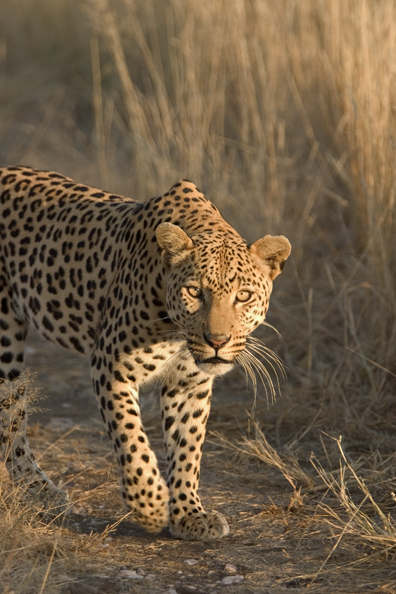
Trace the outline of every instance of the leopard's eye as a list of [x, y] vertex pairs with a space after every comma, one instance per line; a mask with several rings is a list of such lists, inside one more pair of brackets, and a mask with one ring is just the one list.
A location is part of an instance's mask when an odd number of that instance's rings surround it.
[[186, 288], [188, 289], [187, 290], [190, 296], [191, 296], [194, 298], [201, 298], [202, 294], [202, 290], [199, 288], [194, 286], [190, 286]]
[[238, 291], [236, 297], [237, 301], [238, 301], [242, 303], [248, 302], [251, 298], [252, 297], [252, 293], [250, 291], [244, 290], [240, 290], [242, 291]]

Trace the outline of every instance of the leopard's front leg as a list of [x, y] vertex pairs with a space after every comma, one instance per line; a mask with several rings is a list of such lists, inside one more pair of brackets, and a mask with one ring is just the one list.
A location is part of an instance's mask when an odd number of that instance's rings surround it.
[[198, 371], [195, 365], [188, 366], [187, 362], [178, 367], [186, 371], [182, 380], [179, 373], [173, 377], [167, 377], [162, 389], [161, 402], [163, 418], [163, 426], [167, 456], [167, 482], [170, 493], [170, 529], [173, 536], [188, 540], [209, 540], [221, 538], [229, 533], [228, 523], [223, 515], [216, 511], [206, 512], [201, 503], [198, 493], [201, 457], [207, 422], [210, 408], [213, 378], [202, 372]]
[[167, 526], [169, 521], [168, 501], [169, 497], [167, 485], [160, 473], [156, 457], [150, 447], [148, 438], [143, 428], [138, 401], [138, 387], [137, 378], [140, 374], [143, 363], [138, 354], [134, 354], [133, 365], [130, 358], [122, 363], [105, 355], [98, 349], [93, 355], [91, 362], [91, 373], [94, 390], [98, 400], [101, 414], [114, 448], [121, 473], [121, 494], [128, 509], [134, 511], [133, 519], [149, 532], [157, 533]]

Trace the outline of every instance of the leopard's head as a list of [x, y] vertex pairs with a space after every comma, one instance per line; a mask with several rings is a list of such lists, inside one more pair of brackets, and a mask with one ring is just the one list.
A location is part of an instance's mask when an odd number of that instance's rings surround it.
[[185, 339], [197, 366], [212, 375], [220, 375], [229, 371], [236, 362], [242, 360], [247, 337], [258, 326], [264, 322], [274, 279], [279, 275], [291, 250], [290, 242], [283, 236], [266, 236], [249, 246], [234, 230], [227, 226], [223, 229], [207, 229], [190, 237], [179, 227], [170, 223], [163, 223], [157, 227], [156, 234], [167, 272], [167, 308], [169, 316], [180, 331], [179, 336]]

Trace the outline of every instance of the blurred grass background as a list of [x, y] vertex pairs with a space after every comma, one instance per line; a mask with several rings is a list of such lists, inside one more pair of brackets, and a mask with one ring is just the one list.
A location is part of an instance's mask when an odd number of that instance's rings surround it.
[[[283, 334], [285, 344], [279, 344], [276, 334], [266, 328], [261, 337], [285, 360], [289, 381], [281, 383], [283, 396], [268, 410], [262, 401], [255, 412], [268, 437], [280, 448], [288, 447], [301, 456], [322, 446], [319, 430], [335, 437], [342, 435], [349, 456], [365, 456], [385, 479], [395, 474], [396, 386], [396, 318], [395, 287], [396, 241], [395, 201], [396, 183], [396, 4], [391, 0], [231, 0], [56, 0], [2, 0], [0, 11], [0, 162], [57, 170], [77, 180], [140, 199], [164, 193], [180, 176], [194, 181], [248, 241], [269, 233], [287, 235], [293, 246], [292, 256], [276, 285], [267, 320]], [[243, 406], [249, 408], [253, 399], [243, 394]]]

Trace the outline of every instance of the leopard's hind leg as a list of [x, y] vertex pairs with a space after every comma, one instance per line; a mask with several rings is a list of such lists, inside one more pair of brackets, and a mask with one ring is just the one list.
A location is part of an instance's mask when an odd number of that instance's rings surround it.
[[24, 345], [27, 332], [27, 323], [19, 319], [13, 310], [13, 306], [10, 292], [6, 285], [5, 277], [0, 268], [0, 448], [4, 454], [6, 466], [13, 480], [25, 490], [44, 511], [44, 515], [50, 518], [55, 517], [64, 512], [70, 506], [67, 494], [53, 484], [38, 465], [31, 450], [27, 436], [26, 388], [22, 374], [24, 367]]

